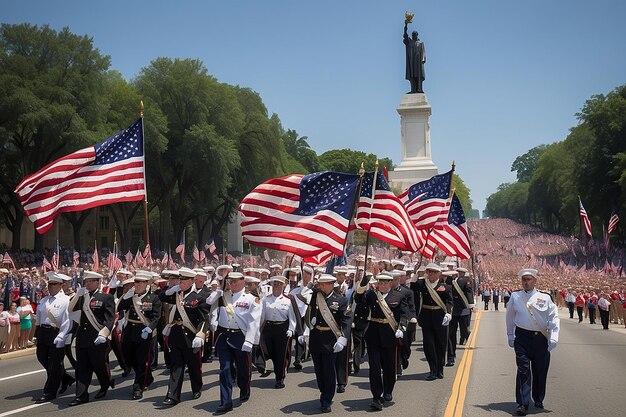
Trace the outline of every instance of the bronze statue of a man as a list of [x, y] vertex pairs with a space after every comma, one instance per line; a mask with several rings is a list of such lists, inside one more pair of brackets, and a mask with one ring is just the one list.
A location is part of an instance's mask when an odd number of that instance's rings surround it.
[[405, 78], [410, 81], [411, 89], [409, 94], [416, 93], [423, 93], [423, 89], [422, 85], [425, 77], [424, 65], [426, 61], [426, 56], [424, 44], [418, 37], [418, 31], [413, 31], [410, 39], [407, 32], [407, 27], [410, 22], [410, 18], [405, 19], [403, 41], [406, 48], [406, 73]]

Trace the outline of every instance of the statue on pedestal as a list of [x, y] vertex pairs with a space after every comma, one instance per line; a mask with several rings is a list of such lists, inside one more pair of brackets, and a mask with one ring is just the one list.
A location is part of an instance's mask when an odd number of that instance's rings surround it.
[[423, 93], [423, 89], [422, 85], [425, 77], [424, 65], [426, 61], [426, 56], [424, 44], [418, 37], [418, 31], [413, 31], [410, 39], [407, 32], [407, 25], [412, 22], [414, 14], [406, 11], [405, 16], [403, 42], [406, 48], [406, 73], [405, 78], [410, 81], [411, 89], [409, 94], [418, 93]]

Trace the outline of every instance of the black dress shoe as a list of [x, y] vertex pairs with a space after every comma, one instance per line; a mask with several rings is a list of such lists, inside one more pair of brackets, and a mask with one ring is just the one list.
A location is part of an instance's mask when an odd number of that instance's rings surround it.
[[112, 378], [110, 381], [110, 388], [114, 389], [115, 387], [115, 379]]
[[[245, 394], [240, 394], [240, 400], [241, 402], [245, 402], [249, 400], [250, 396], [250, 394], [249, 392]], [[231, 406], [232, 408], [232, 405]]]
[[66, 374], [66, 377], [62, 379], [62, 382], [61, 387], [59, 391], [59, 394], [62, 394], [66, 392], [69, 386], [73, 385], [76, 379]]
[[94, 397], [94, 399], [100, 399], [106, 396], [108, 390], [106, 389], [104, 390], [100, 389], [102, 390], [98, 391]]
[[439, 379], [443, 379], [444, 377], [443, 373], [439, 373], [435, 376]]
[[132, 397], [133, 400], [143, 399], [143, 395], [142, 391], [134, 391]]
[[409, 366], [409, 362], [408, 359], [403, 359], [402, 362], [402, 369], [406, 370]]
[[56, 398], [55, 396], [47, 394], [45, 394], [43, 395], [35, 401], [38, 403], [42, 403], [47, 402], [51, 400]]
[[263, 377], [264, 378], [270, 375], [273, 372], [270, 370], [265, 370], [260, 373], [260, 377]]
[[321, 408], [321, 412], [324, 413], [331, 413], [331, 411], [332, 411], [330, 406], [325, 406]]
[[230, 404], [221, 405], [216, 409], [216, 413], [220, 414], [221, 413], [225, 413], [231, 411], [232, 411], [233, 407], [232, 403]]
[[71, 407], [87, 403], [89, 401], [87, 400], [82, 400], [78, 398], [73, 399], [68, 405], [70, 407]]
[[383, 395], [383, 401], [385, 402], [389, 402], [393, 401], [393, 399], [392, 394], [388, 394], [388, 393]]
[[199, 391], [200, 392], [194, 392], [192, 395], [192, 397], [195, 401], [195, 399], [199, 399], [201, 396], [201, 392]]
[[451, 367], [454, 366], [455, 362], [454, 359], [449, 359], [446, 364], [445, 366], [447, 367]]
[[379, 411], [381, 411], [383, 408], [383, 404], [381, 399], [374, 399], [369, 403], [369, 407], [374, 410]]
[[345, 385], [337, 385], [336, 392], [339, 393], [344, 393], [345, 391]]
[[280, 389], [285, 388], [285, 386], [284, 381], [280, 380], [277, 380], [274, 387], [276, 389]]
[[302, 370], [302, 365], [299, 363], [294, 363], [293, 367], [295, 368], [293, 369], [300, 371], [298, 370]]
[[122, 377], [127, 377], [130, 373], [132, 369], [131, 368], [127, 368], [126, 370], [125, 368], [122, 374]]
[[516, 414], [520, 416], [526, 416], [528, 411], [528, 406], [526, 405], [518, 405], [518, 407], [516, 409]]
[[535, 407], [535, 408], [542, 409], [544, 409], [544, 406], [542, 402], [538, 401], [534, 403]]
[[435, 374], [430, 373], [425, 379], [425, 380], [430, 381], [436, 380], [437, 378]]
[[175, 400], [170, 398], [165, 398], [162, 404], [166, 406], [174, 406], [179, 403]]

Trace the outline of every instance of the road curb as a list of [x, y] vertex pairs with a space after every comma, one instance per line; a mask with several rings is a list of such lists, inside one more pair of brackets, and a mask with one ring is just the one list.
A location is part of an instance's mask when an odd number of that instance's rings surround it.
[[36, 348], [34, 347], [24, 349], [15, 351], [2, 354], [0, 354], [0, 360], [6, 360], [32, 355], [36, 353]]

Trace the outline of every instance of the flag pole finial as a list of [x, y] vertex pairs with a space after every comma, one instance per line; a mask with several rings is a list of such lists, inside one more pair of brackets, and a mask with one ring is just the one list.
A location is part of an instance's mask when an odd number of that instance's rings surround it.
[[359, 175], [362, 176], [364, 175], [365, 171], [364, 167], [364, 163], [362, 162], [359, 169]]
[[454, 173], [456, 166], [455, 162], [453, 159], [452, 164], [452, 170]]
[[140, 102], [140, 118], [143, 118], [144, 116], [144, 104], [142, 99]]

